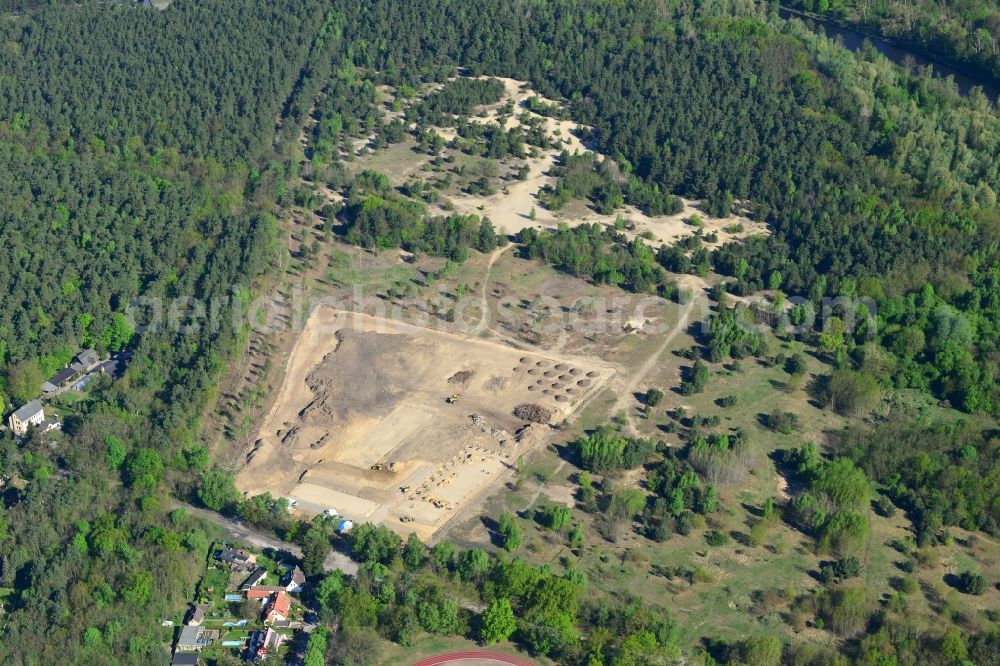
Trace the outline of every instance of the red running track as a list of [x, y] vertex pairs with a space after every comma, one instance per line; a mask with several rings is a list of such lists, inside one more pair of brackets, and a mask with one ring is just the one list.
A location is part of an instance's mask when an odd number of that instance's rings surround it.
[[491, 661], [512, 666], [538, 666], [534, 662], [521, 658], [498, 653], [478, 651], [471, 651], [467, 652], [454, 652], [426, 658], [413, 664], [412, 666], [437, 666], [441, 664], [446, 664], [450, 662], [464, 660], [480, 660]]

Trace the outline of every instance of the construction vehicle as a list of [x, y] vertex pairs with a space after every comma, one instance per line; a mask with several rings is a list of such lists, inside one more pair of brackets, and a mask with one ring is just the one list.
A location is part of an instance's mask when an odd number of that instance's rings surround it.
[[373, 465], [369, 468], [373, 471], [382, 471], [386, 468], [385, 467], [382, 463], [377, 463]]
[[435, 499], [431, 500], [432, 505], [436, 508], [444, 508], [445, 506], [445, 502], [439, 499]]
[[402, 515], [404, 516], [400, 516], [400, 521], [404, 523], [408, 523], [413, 521], [415, 519], [411, 516], [407, 515]]
[[410, 492], [411, 491], [411, 487], [410, 485], [400, 486], [400, 492], [404, 493], [405, 494]]
[[457, 393], [446, 398], [446, 402], [449, 404], [454, 404], [458, 402], [461, 398], [461, 394]]

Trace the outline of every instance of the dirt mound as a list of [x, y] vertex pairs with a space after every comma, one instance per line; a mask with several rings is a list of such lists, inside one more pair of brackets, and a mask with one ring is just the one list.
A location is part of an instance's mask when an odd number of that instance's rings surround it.
[[488, 392], [495, 393], [504, 390], [507, 386], [509, 382], [509, 377], [494, 375], [491, 379], [484, 383], [483, 389]]
[[534, 423], [543, 424], [548, 424], [553, 414], [552, 410], [534, 403], [518, 405], [513, 411], [514, 416], [520, 419]]
[[474, 376], [475, 372], [470, 370], [464, 370], [456, 373], [447, 380], [449, 384], [458, 385], [466, 385], [473, 376]]
[[515, 436], [515, 442], [523, 448], [527, 449], [543, 441], [549, 430], [543, 424], [530, 423], [518, 431]]

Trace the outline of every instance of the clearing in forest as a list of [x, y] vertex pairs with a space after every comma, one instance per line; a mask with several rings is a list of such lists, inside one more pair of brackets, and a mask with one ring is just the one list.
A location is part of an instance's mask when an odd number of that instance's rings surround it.
[[613, 369], [600, 361], [534, 351], [524, 352], [505, 345], [322, 306], [313, 311], [291, 354], [282, 387], [237, 480], [240, 489], [251, 494], [267, 492], [297, 500], [299, 510], [314, 514], [331, 508], [349, 520], [379, 522], [428, 539], [447, 521], [515, 465], [522, 453], [548, 439], [551, 428], [539, 415], [550, 415], [549, 423], [558, 424], [596, 393], [613, 374]]
[[[516, 234], [528, 227], [551, 230], [560, 225], [601, 224], [610, 225], [621, 219], [627, 224], [627, 235], [634, 237], [642, 235], [651, 246], [670, 244], [699, 232], [716, 234], [717, 240], [705, 244], [714, 247], [755, 234], [767, 234], [766, 224], [735, 213], [723, 218], [707, 217], [696, 200], [682, 199], [683, 208], [679, 213], [650, 216], [632, 205], [625, 205], [608, 214], [602, 214], [578, 200], [561, 210], [548, 210], [538, 196], [542, 190], [556, 186], [557, 178], [552, 175], [562, 151], [572, 156], [596, 152], [578, 137], [585, 134], [585, 128], [572, 120], [544, 115], [532, 110], [527, 102], [534, 98], [543, 106], [559, 110], [561, 103], [540, 96], [527, 82], [501, 77], [477, 77], [498, 79], [504, 86], [504, 94], [498, 103], [476, 106], [473, 114], [465, 118], [471, 123], [500, 126], [507, 131], [517, 128], [527, 131], [526, 121], [538, 124], [553, 144], [547, 149], [533, 148], [525, 160], [508, 157], [498, 160], [464, 155], [453, 146], [460, 137], [454, 127], [434, 127], [430, 128], [448, 142], [442, 154], [456, 159], [471, 172], [488, 165], [503, 177], [490, 179], [500, 186], [493, 194], [472, 194], [457, 185], [442, 191], [443, 198], [427, 208], [434, 215], [473, 214], [489, 218], [503, 233]], [[358, 157], [350, 168], [357, 173], [369, 168], [385, 173], [394, 185], [436, 174], [440, 169], [431, 165], [431, 156], [416, 152], [412, 139], [372, 151], [368, 147], [373, 135], [355, 145]], [[511, 175], [520, 167], [527, 169], [524, 178], [518, 179]], [[437, 91], [441, 86], [430, 86], [423, 95]], [[700, 220], [697, 227], [688, 222], [695, 219]], [[621, 173], [622, 185], [628, 176]], [[386, 117], [401, 117], [397, 112]], [[598, 154], [599, 160], [610, 159]]]

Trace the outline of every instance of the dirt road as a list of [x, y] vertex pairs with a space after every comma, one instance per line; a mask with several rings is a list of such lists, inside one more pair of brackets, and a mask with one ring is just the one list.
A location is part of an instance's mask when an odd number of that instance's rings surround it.
[[[242, 544], [261, 549], [268, 549], [289, 554], [296, 558], [302, 559], [302, 551], [298, 546], [266, 535], [212, 511], [175, 500], [171, 503], [174, 508], [182, 508], [192, 515], [223, 528], [232, 539]], [[325, 561], [325, 567], [326, 571], [340, 570], [349, 575], [355, 575], [358, 570], [358, 563], [345, 554], [338, 551], [332, 551]]]
[[618, 393], [618, 398], [611, 412], [612, 416], [622, 413], [626, 415], [629, 425], [631, 425], [632, 412], [629, 408], [630, 403], [635, 399], [634, 394], [642, 382], [656, 366], [659, 360], [676, 336], [687, 328], [689, 318], [695, 304], [695, 299], [691, 299], [683, 309], [677, 321], [663, 340], [660, 347], [632, 374], [622, 390]]

